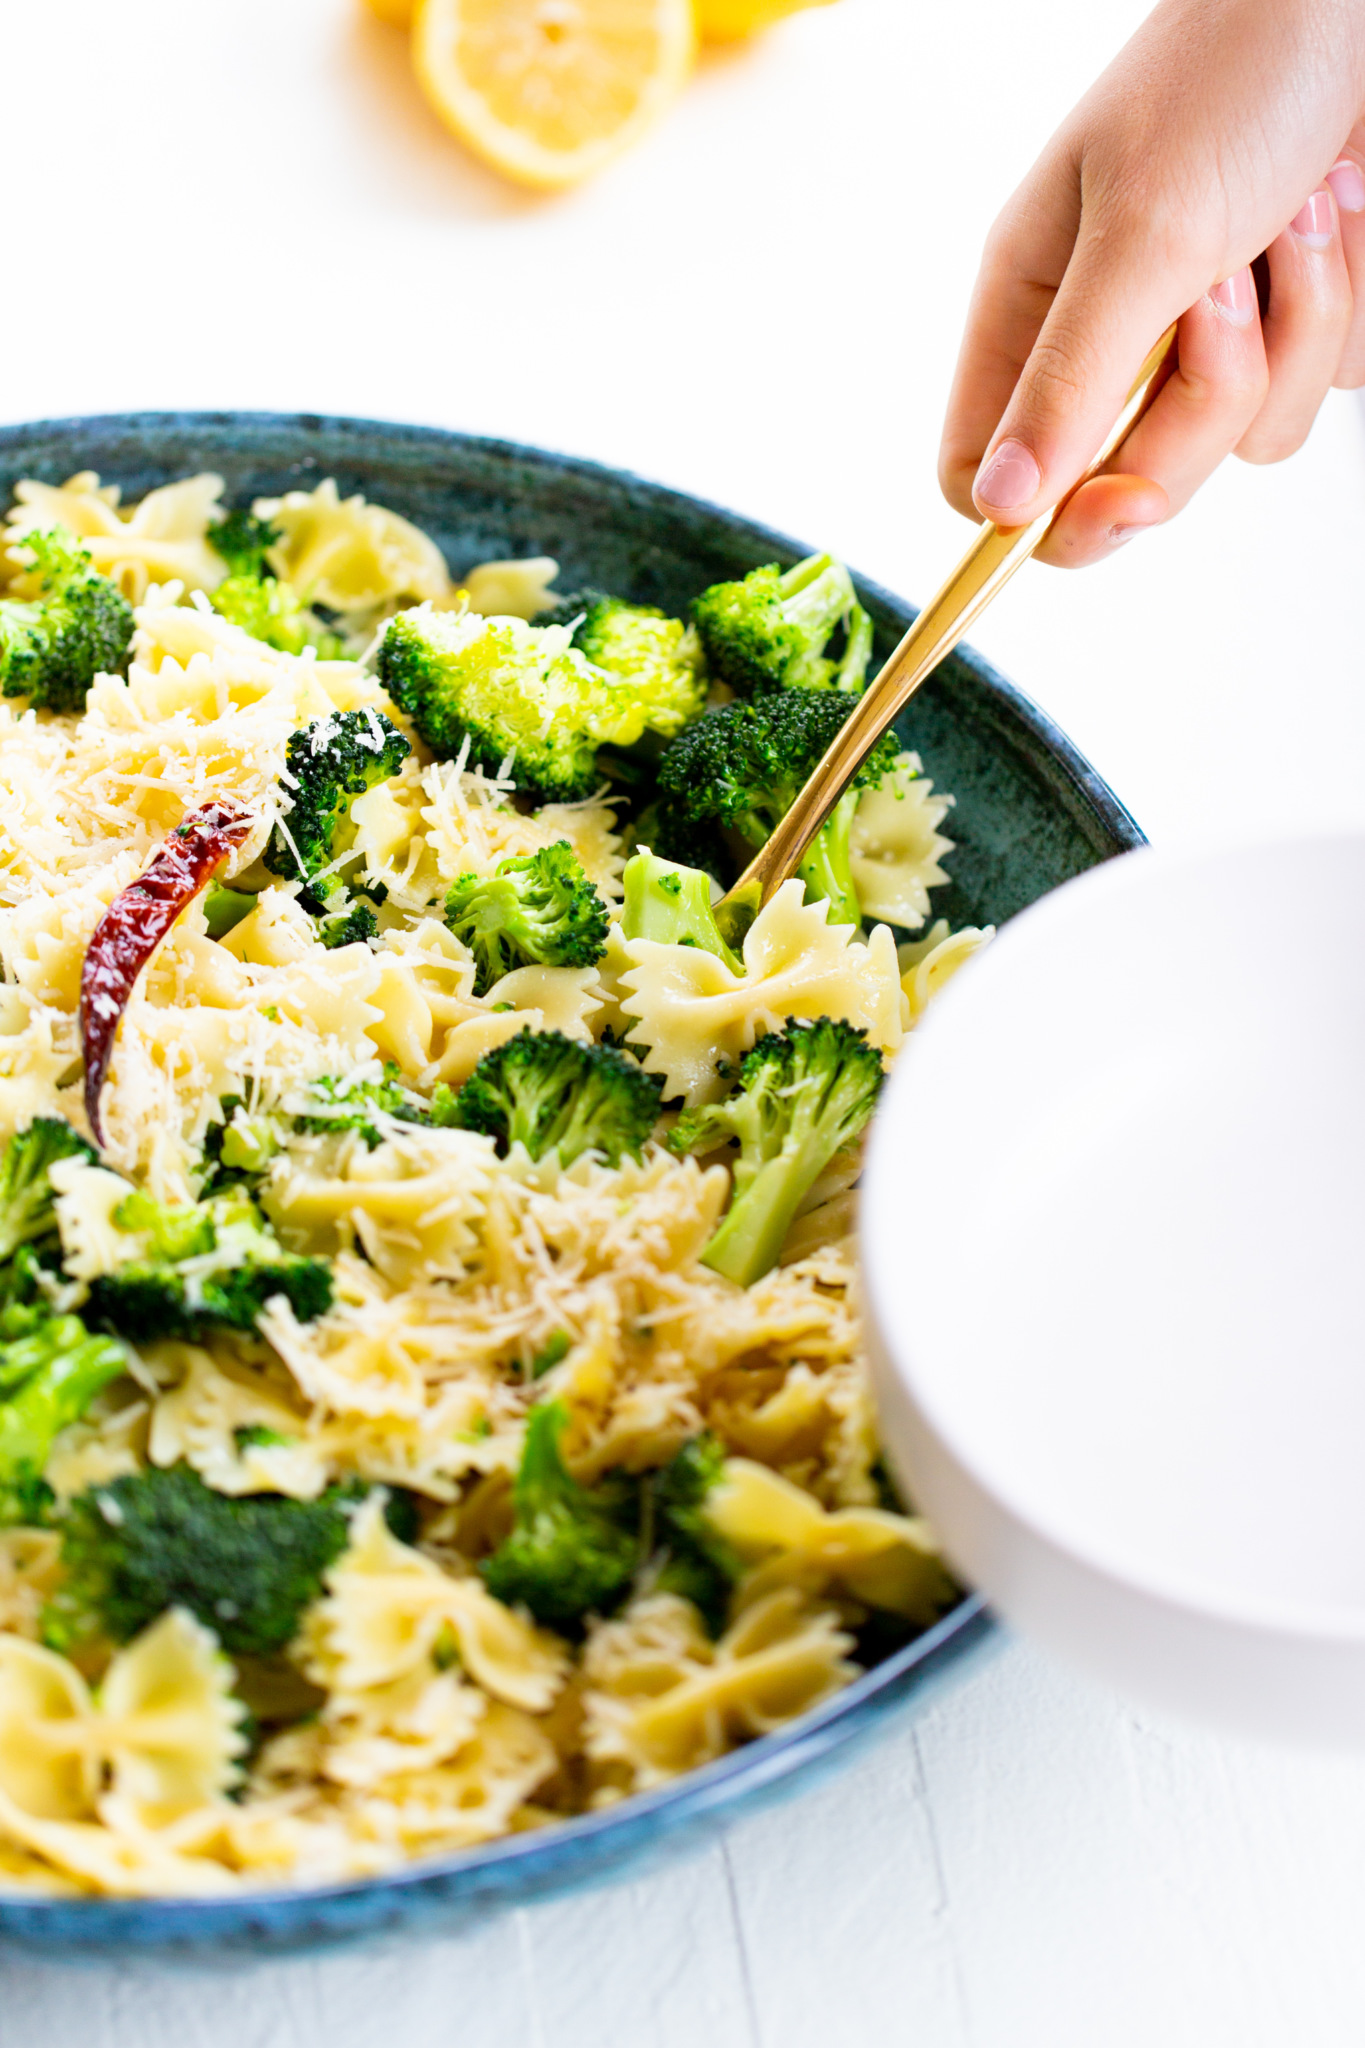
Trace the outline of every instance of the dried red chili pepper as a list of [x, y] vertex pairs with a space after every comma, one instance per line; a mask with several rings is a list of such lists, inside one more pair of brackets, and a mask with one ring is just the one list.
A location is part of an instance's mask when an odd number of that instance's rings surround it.
[[101, 1146], [100, 1098], [118, 1026], [137, 977], [186, 905], [205, 887], [215, 870], [249, 835], [252, 817], [229, 801], [215, 800], [185, 818], [165, 840], [142, 875], [117, 895], [93, 932], [84, 961], [81, 986], [80, 1019], [85, 1068], [84, 1098], [91, 1130]]

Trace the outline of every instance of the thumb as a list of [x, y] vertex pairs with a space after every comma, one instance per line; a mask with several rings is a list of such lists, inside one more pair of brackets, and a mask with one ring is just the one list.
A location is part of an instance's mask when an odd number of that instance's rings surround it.
[[1083, 234], [977, 472], [972, 498], [982, 515], [1002, 525], [1023, 525], [1050, 508], [1074, 485], [1093, 460], [1121, 410], [1142, 361], [1163, 331], [1204, 288], [1199, 283], [1174, 274], [1156, 275], [1150, 252], [1132, 238], [1093, 232]]

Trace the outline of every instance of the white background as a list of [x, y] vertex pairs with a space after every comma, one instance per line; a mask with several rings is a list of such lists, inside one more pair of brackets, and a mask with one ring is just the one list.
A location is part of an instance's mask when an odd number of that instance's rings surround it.
[[[592, 455], [720, 500], [835, 550], [912, 598], [927, 596], [966, 540], [933, 484], [939, 418], [980, 243], [995, 211], [1057, 121], [1142, 16], [1142, 0], [842, 0], [739, 52], [712, 55], [657, 136], [590, 190], [547, 202], [506, 189], [448, 142], [411, 86], [401, 39], [334, 0], [0, 0], [6, 263], [0, 306], [0, 419], [195, 405], [336, 411], [470, 428]], [[516, 2048], [692, 2048], [890, 2048], [1329, 2048], [1365, 2042], [1365, 1763], [1263, 1754], [1148, 1723], [1022, 1648], [1016, 1646], [829, 1786], [735, 1830], [726, 1847], [640, 1884], [505, 1918], [483, 1933], [406, 1951], [264, 1965], [218, 1980], [0, 1959], [0, 2048]], [[1301, 456], [1272, 472], [1229, 467], [1182, 520], [1086, 575], [1027, 570], [976, 634], [977, 644], [1064, 723], [1156, 839], [1365, 825], [1365, 436], [1354, 404], [1335, 398]], [[1266, 1000], [1293, 961], [1294, 931], [1266, 931]]]

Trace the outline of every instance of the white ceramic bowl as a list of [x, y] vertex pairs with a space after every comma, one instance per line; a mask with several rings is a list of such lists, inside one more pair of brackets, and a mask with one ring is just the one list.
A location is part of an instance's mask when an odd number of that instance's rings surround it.
[[964, 1575], [1021, 1627], [1123, 1689], [1160, 1705], [1246, 1731], [1339, 1743], [1365, 1742], [1365, 837], [1342, 837], [1176, 857], [1146, 849], [1088, 873], [1025, 912], [945, 992], [899, 1063], [877, 1121], [861, 1205], [875, 1368], [891, 1459]]

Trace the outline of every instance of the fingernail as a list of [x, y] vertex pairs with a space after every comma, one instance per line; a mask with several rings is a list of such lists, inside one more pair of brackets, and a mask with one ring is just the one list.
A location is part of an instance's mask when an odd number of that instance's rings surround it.
[[1340, 159], [1328, 173], [1326, 181], [1331, 188], [1341, 212], [1353, 214], [1365, 211], [1365, 174], [1351, 159]]
[[1138, 534], [1149, 529], [1143, 522], [1125, 525], [1115, 525], [1109, 529], [1107, 537], [1111, 549], [1123, 546]]
[[977, 478], [974, 495], [986, 505], [1006, 510], [1028, 503], [1038, 494], [1042, 482], [1040, 466], [1029, 449], [1017, 441], [1008, 440], [1001, 443]]
[[1220, 315], [1234, 327], [1244, 327], [1250, 323], [1255, 315], [1257, 300], [1252, 272], [1249, 266], [1213, 287], [1207, 296]]
[[1324, 188], [1312, 193], [1290, 224], [1293, 235], [1307, 246], [1316, 250], [1326, 249], [1330, 245], [1333, 235], [1333, 222], [1331, 197], [1328, 191]]

